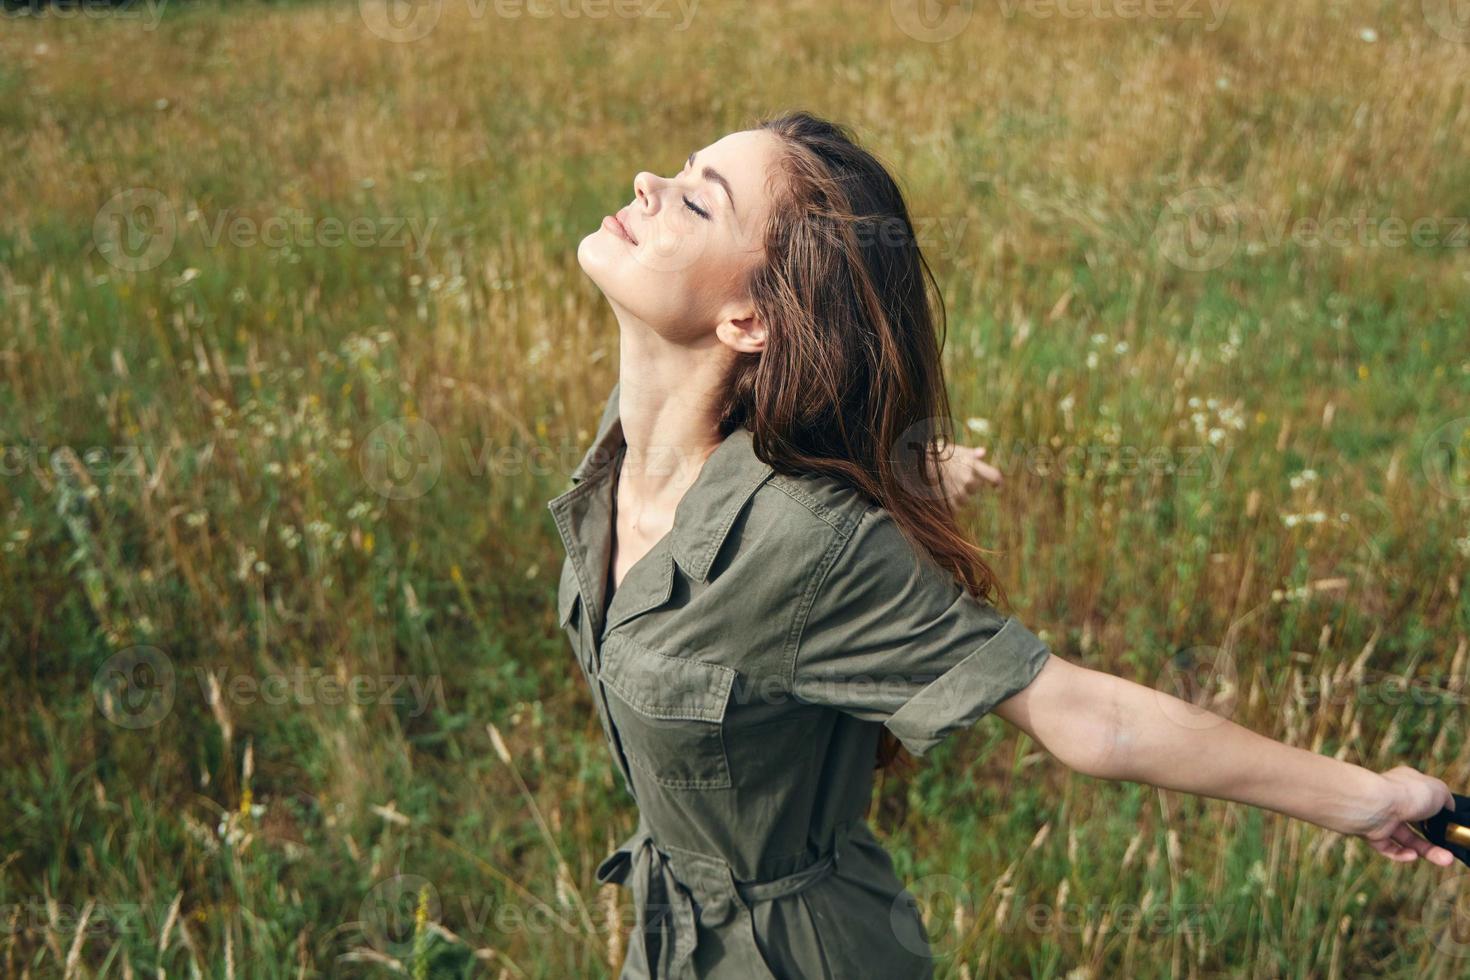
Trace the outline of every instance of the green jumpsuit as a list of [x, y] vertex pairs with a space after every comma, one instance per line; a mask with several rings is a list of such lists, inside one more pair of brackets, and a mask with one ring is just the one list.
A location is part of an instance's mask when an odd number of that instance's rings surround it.
[[709, 456], [677, 507], [672, 529], [630, 569], [604, 609], [611, 552], [614, 480], [624, 447], [615, 385], [593, 443], [571, 475], [572, 487], [548, 503], [567, 553], [558, 585], [558, 616], [588, 683], [613, 758], [640, 812], [636, 832], [598, 865], [597, 880], [630, 887], [638, 915], [621, 976], [627, 978], [904, 980], [932, 976], [932, 957], [916, 903], [866, 823], [880, 726], [887, 726], [913, 754], [923, 754], [948, 733], [969, 725], [1035, 678], [1050, 650], [1019, 621], [972, 597], [956, 579], [910, 545], [891, 516], [844, 483], [822, 475], [783, 476], [756, 456], [750, 431], [738, 428]]

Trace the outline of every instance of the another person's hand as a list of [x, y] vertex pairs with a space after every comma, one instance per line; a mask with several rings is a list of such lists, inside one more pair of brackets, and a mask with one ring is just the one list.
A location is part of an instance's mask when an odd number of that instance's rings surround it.
[[985, 447], [976, 447], [941, 445], [937, 448], [943, 485], [947, 496], [953, 504], [959, 505], [985, 485], [999, 486], [1003, 481], [1000, 471], [982, 459], [987, 451]]
[[1373, 849], [1394, 861], [1411, 862], [1421, 857], [1441, 866], [1451, 866], [1457, 860], [1447, 849], [1429, 843], [1411, 827], [1409, 822], [1426, 819], [1454, 805], [1453, 794], [1444, 782], [1402, 764], [1381, 774], [1380, 793], [1376, 799], [1365, 801], [1363, 812], [1347, 820], [1340, 831], [1364, 838]]

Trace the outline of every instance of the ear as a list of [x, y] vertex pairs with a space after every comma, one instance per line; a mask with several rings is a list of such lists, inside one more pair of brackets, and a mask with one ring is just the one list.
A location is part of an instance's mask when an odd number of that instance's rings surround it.
[[762, 353], [765, 347], [767, 334], [765, 324], [753, 310], [746, 310], [743, 315], [735, 315], [721, 322], [717, 327], [717, 336], [726, 346], [739, 353]]

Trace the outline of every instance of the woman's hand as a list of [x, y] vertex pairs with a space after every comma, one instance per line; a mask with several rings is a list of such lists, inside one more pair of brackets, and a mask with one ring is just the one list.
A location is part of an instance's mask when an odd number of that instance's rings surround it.
[[1004, 481], [1000, 471], [982, 460], [987, 451], [984, 447], [951, 446], [942, 444], [937, 448], [943, 485], [947, 496], [953, 504], [959, 505], [986, 484], [998, 486]]
[[1408, 822], [1425, 819], [1454, 806], [1453, 794], [1444, 782], [1402, 764], [1380, 775], [1378, 798], [1364, 801], [1363, 813], [1347, 820], [1342, 832], [1362, 837], [1378, 852], [1395, 861], [1410, 862], [1422, 857], [1441, 866], [1451, 866], [1457, 860], [1447, 849], [1430, 843], [1413, 830]]

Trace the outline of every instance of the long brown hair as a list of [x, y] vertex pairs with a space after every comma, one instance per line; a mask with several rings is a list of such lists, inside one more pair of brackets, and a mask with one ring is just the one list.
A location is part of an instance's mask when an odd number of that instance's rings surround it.
[[[750, 428], [757, 453], [780, 472], [822, 472], [843, 479], [890, 513], [903, 533], [981, 600], [1004, 599], [1004, 589], [977, 547], [960, 532], [952, 506], [941, 490], [939, 461], [927, 448], [954, 438], [940, 355], [948, 327], [941, 293], [915, 236], [903, 193], [881, 163], [854, 140], [847, 128], [802, 110], [763, 119], [754, 126], [779, 136], [784, 148], [770, 186], [775, 201], [764, 234], [766, 260], [749, 283], [756, 310], [768, 329], [764, 353], [739, 356], [730, 375], [721, 425], [727, 431], [741, 425]], [[900, 757], [901, 744], [884, 728], [875, 765], [886, 768]]]

